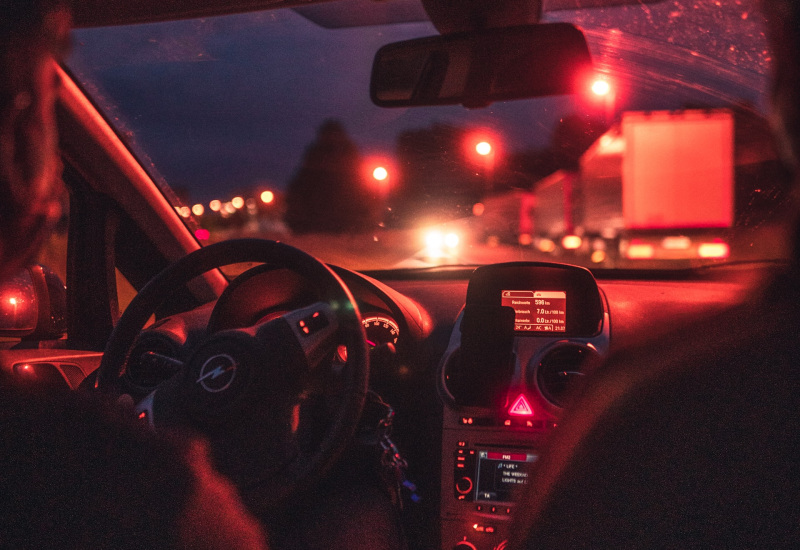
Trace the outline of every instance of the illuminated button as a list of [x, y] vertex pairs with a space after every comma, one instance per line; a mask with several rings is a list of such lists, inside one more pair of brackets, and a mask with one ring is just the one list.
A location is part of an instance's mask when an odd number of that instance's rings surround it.
[[461, 448], [466, 447], [467, 443], [466, 441], [458, 441], [457, 444], [457, 446]]
[[464, 495], [468, 493], [472, 490], [473, 486], [473, 482], [470, 478], [465, 476], [460, 479], [456, 482], [456, 491], [461, 494]]
[[463, 425], [471, 425], [474, 423], [474, 419], [470, 417], [463, 417], [460, 419], [460, 423]]
[[504, 422], [505, 427], [506, 426], [510, 426], [512, 425], [512, 421], [510, 419], [506, 419]]
[[495, 531], [495, 527], [491, 526], [486, 526], [485, 528], [485, 532], [488, 533], [493, 534]]
[[494, 506], [492, 506], [490, 510], [490, 512], [494, 514], [495, 512], [496, 514], [497, 508]]
[[464, 462], [466, 459], [466, 457], [462, 456], [457, 456], [457, 461], [462, 462]]
[[480, 512], [483, 511], [483, 506], [480, 504], [479, 503], [476, 507], [476, 511]]
[[297, 322], [298, 326], [304, 334], [310, 334], [325, 328], [329, 325], [327, 318], [318, 311]]
[[521, 416], [532, 416], [534, 413], [532, 408], [524, 394], [519, 394], [519, 395], [508, 410], [508, 414], [512, 415]]
[[510, 515], [512, 510], [511, 507], [506, 507], [505, 509], [505, 513], [508, 515]]

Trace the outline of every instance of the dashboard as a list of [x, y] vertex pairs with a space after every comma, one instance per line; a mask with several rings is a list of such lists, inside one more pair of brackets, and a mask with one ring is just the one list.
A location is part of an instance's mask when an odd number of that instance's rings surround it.
[[[685, 278], [644, 276], [622, 279], [598, 279], [583, 268], [551, 263], [510, 263], [477, 268], [448, 268], [362, 274], [334, 267], [356, 300], [370, 348], [370, 387], [396, 410], [394, 438], [409, 463], [408, 477], [416, 483], [421, 500], [407, 510], [406, 530], [414, 548], [502, 550], [517, 506], [516, 494], [528, 486], [528, 471], [540, 457], [568, 402], [570, 393], [612, 353], [662, 335], [672, 327], [699, 320], [751, 296], [771, 267], [726, 268]], [[141, 334], [130, 356], [128, 375], [145, 391], [178, 370], [206, 331], [244, 326], [317, 300], [313, 285], [287, 270], [259, 267], [236, 279], [214, 303], [157, 321]], [[46, 349], [0, 350], [1, 368], [15, 376], [26, 376], [24, 366], [50, 366], [73, 387], [98, 365], [99, 355]]]
[[[410, 463], [409, 477], [416, 481], [424, 500], [408, 512], [418, 519], [409, 534], [422, 548], [504, 550], [512, 517], [525, 511], [517, 508], [516, 495], [528, 485], [528, 470], [536, 463], [569, 403], [569, 394], [612, 354], [657, 340], [678, 326], [697, 323], [754, 295], [774, 267], [752, 264], [681, 273], [657, 274], [647, 272], [612, 278], [601, 272], [598, 280], [585, 270], [561, 264], [503, 264], [487, 267], [376, 274], [383, 283], [425, 307], [435, 328], [421, 341], [399, 341], [412, 351], [412, 362], [427, 373], [405, 385], [396, 384], [385, 397], [397, 408], [397, 438]], [[504, 302], [520, 291], [533, 296], [534, 310], [538, 304], [554, 322], [529, 323], [564, 326], [564, 330], [528, 330], [522, 316], [528, 305]], [[537, 292], [552, 294], [561, 302], [535, 304]]]
[[608, 354], [610, 326], [605, 300], [592, 274], [586, 269], [574, 266], [538, 263], [510, 263], [479, 267], [470, 278], [464, 307], [457, 319], [439, 369], [439, 391], [443, 404], [440, 513], [442, 529], [442, 548], [493, 549], [508, 537], [508, 526], [515, 509], [515, 494], [528, 484], [528, 470], [537, 459], [547, 434], [557, 426], [560, 410], [566, 403], [571, 389]]

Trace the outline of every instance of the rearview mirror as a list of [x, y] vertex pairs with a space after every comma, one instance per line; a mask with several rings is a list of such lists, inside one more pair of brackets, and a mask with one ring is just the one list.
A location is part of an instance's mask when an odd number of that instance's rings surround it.
[[582, 79], [588, 78], [593, 66], [584, 34], [571, 24], [557, 23], [491, 29], [449, 35], [428, 37], [386, 45], [377, 52], [373, 65], [370, 94], [375, 105], [386, 107], [463, 104], [467, 108], [483, 107], [498, 101], [574, 93]]

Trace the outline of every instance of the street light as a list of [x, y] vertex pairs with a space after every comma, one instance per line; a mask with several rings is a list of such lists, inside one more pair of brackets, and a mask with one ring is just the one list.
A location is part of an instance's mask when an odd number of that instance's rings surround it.
[[492, 151], [492, 147], [490, 143], [486, 141], [481, 141], [476, 144], [475, 148], [476, 152], [480, 155], [485, 156], [489, 155]]
[[377, 166], [372, 173], [373, 178], [378, 181], [385, 181], [388, 177], [388, 171], [385, 167], [381, 166]]
[[591, 87], [593, 93], [598, 96], [605, 96], [609, 94], [611, 90], [609, 83], [606, 80], [598, 79], [594, 81]]
[[595, 79], [591, 84], [590, 89], [592, 93], [598, 101], [602, 101], [604, 106], [606, 123], [610, 124], [613, 120], [616, 105], [617, 95], [614, 86], [607, 80], [601, 76]]
[[485, 192], [492, 192], [494, 185], [494, 177], [497, 161], [500, 160], [499, 154], [502, 147], [501, 141], [498, 134], [488, 129], [477, 129], [465, 134], [462, 147], [465, 160], [470, 164], [476, 168], [475, 173], [483, 182]]

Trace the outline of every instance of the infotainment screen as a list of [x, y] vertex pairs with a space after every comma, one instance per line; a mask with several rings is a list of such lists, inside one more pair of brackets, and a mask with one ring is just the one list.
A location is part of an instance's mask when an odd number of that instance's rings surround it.
[[513, 308], [515, 312], [514, 330], [521, 332], [565, 332], [567, 326], [566, 317], [567, 305], [567, 293], [563, 291], [516, 290], [501, 290], [501, 305]]
[[[522, 263], [494, 264], [477, 268], [470, 277], [465, 304], [464, 320], [473, 309], [482, 323], [483, 330], [500, 330], [509, 332], [512, 337], [550, 338], [593, 337], [599, 334], [603, 327], [604, 313], [602, 295], [591, 272], [582, 267], [559, 264], [527, 262]], [[481, 323], [470, 321], [470, 325], [480, 326]]]
[[537, 459], [537, 455], [522, 451], [499, 451], [479, 450], [478, 455], [477, 478], [475, 500], [507, 502], [512, 499], [512, 492], [520, 486], [528, 483], [528, 466]]

